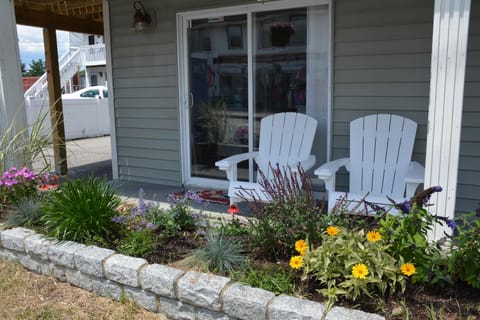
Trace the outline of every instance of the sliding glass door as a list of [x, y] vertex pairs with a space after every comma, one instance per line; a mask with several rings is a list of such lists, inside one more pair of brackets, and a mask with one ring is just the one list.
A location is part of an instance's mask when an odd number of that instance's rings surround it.
[[[183, 61], [184, 78], [180, 83], [186, 105], [181, 113], [184, 121], [184, 169], [187, 183], [212, 181], [226, 178], [225, 173], [216, 169], [214, 162], [228, 156], [250, 151], [254, 151], [258, 148], [260, 120], [267, 115], [280, 112], [299, 112], [311, 115], [320, 121], [315, 144], [323, 145], [317, 151], [317, 158], [325, 158], [326, 148], [326, 130], [328, 122], [328, 43], [329, 35], [328, 12], [326, 6], [306, 6], [299, 8], [283, 8], [267, 10], [265, 6], [254, 5], [250, 8], [241, 8], [238, 13], [213, 16], [206, 11], [206, 17], [185, 18]], [[254, 177], [254, 166], [252, 162], [241, 163], [238, 172], [239, 179], [249, 180]]]

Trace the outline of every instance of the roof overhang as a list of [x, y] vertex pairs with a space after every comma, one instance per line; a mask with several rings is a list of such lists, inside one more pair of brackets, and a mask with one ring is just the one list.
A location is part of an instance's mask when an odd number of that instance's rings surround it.
[[17, 24], [46, 28], [52, 28], [60, 30], [83, 33], [104, 35], [103, 24], [103, 13], [102, 0], [14, 0], [16, 20]]

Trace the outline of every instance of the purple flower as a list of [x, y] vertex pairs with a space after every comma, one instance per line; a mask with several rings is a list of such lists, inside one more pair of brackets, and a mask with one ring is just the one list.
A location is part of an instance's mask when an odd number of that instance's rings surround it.
[[443, 190], [441, 186], [433, 186], [432, 188], [434, 192], [441, 192]]
[[157, 225], [156, 227], [153, 223], [149, 222], [146, 224], [146, 228], [152, 230], [153, 230], [157, 229]]
[[475, 210], [477, 218], [478, 217], [480, 217], [480, 207]]
[[123, 221], [123, 217], [121, 216], [116, 216], [112, 218], [112, 221], [116, 223], [122, 223]]
[[446, 223], [448, 227], [452, 229], [453, 230], [455, 230], [457, 227], [457, 223], [453, 220], [451, 219], [447, 219]]
[[401, 210], [404, 214], [408, 214], [410, 211], [410, 206], [411, 206], [409, 201], [407, 200], [405, 201], [401, 204], [397, 205], [397, 208]]

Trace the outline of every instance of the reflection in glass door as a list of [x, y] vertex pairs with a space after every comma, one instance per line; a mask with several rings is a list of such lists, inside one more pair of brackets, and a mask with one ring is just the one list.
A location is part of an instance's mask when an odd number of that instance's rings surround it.
[[[258, 7], [261, 11], [247, 10], [243, 7], [237, 10], [238, 14], [206, 18], [194, 15], [188, 21], [185, 44], [188, 50], [179, 49], [184, 52], [185, 79], [180, 81], [183, 97], [189, 96], [188, 121], [188, 167], [185, 171], [191, 184], [196, 178], [225, 179], [225, 173], [214, 166], [215, 162], [228, 156], [256, 150], [258, 146], [261, 119], [270, 114], [281, 112], [296, 112], [305, 113], [319, 120], [313, 149], [319, 163], [323, 163], [326, 159], [328, 115], [328, 95], [329, 20], [327, 6], [310, 6], [269, 11], [267, 7], [275, 8], [276, 3], [272, 2]], [[238, 167], [238, 178], [245, 181], [254, 177], [253, 170], [247, 161]]]
[[[190, 129], [191, 177], [199, 177], [225, 179], [225, 173], [216, 169], [214, 162], [228, 156], [248, 151], [248, 80], [247, 57], [247, 15], [236, 15], [214, 18], [192, 20], [188, 38], [189, 48], [188, 52], [190, 80]], [[238, 174], [240, 179], [248, 179], [248, 162], [239, 168]]]

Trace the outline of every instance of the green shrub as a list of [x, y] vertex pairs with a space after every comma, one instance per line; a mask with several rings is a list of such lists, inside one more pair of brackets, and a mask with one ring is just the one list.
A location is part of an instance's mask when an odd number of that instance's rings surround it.
[[265, 268], [257, 267], [250, 265], [249, 266], [238, 271], [233, 274], [233, 278], [237, 281], [248, 285], [270, 291], [277, 295], [282, 294], [287, 294], [291, 295], [295, 293], [294, 279], [295, 279], [294, 273], [286, 270], [280, 266], [276, 265], [270, 265]]
[[195, 252], [195, 256], [200, 260], [206, 263], [210, 271], [217, 272], [221, 274], [232, 273], [246, 262], [248, 258], [244, 255], [242, 244], [235, 240], [227, 237], [219, 233], [213, 232], [206, 235], [207, 243], [204, 248], [199, 249]]
[[[272, 169], [274, 177], [269, 181], [260, 170], [259, 172], [262, 178], [260, 183], [268, 196], [273, 200], [267, 204], [257, 200], [250, 202], [250, 206], [256, 218], [251, 228], [252, 241], [254, 245], [260, 248], [262, 257], [274, 261], [288, 258], [292, 252], [291, 244], [298, 239], [308, 237], [313, 245], [319, 245], [321, 231], [327, 222], [328, 215], [322, 213], [322, 207], [319, 207], [315, 201], [311, 187], [311, 182], [300, 166], [297, 174], [290, 169], [282, 169], [278, 166]], [[248, 192], [240, 189], [238, 196], [242, 197], [242, 192]]]
[[221, 225], [216, 228], [217, 232], [223, 234], [223, 235], [232, 237], [246, 235], [244, 234], [248, 234], [249, 230], [248, 227], [242, 224], [239, 219], [232, 215], [232, 218], [226, 224], [223, 220], [221, 224]]
[[328, 298], [327, 309], [329, 310], [340, 296], [355, 300], [362, 296], [371, 296], [375, 294], [386, 295], [392, 295], [399, 287], [403, 293], [406, 286], [406, 277], [415, 273], [415, 267], [410, 264], [405, 264], [402, 258], [397, 259], [388, 253], [389, 246], [382, 240], [379, 232], [371, 229], [366, 236], [363, 230], [355, 232], [330, 225], [322, 235], [322, 245], [315, 248], [298, 250], [300, 254], [291, 258], [290, 263], [291, 268], [299, 268], [303, 266], [305, 278], [312, 277], [318, 281], [320, 286], [319, 292]]
[[436, 243], [429, 242], [428, 234], [433, 228], [436, 223], [442, 223], [442, 221], [436, 217], [432, 215], [422, 206], [427, 203], [431, 195], [435, 192], [441, 191], [441, 187], [432, 187], [425, 190], [410, 200], [396, 206], [402, 212], [396, 215], [386, 214], [379, 220], [380, 229], [379, 230], [385, 240], [389, 245], [388, 253], [398, 258], [402, 257], [408, 262], [414, 262], [417, 268], [417, 272], [412, 278], [412, 282], [417, 282], [432, 285], [442, 285], [449, 280], [446, 271], [446, 261]]
[[454, 279], [464, 281], [471, 286], [478, 289], [480, 288], [480, 220], [478, 217], [480, 214], [476, 213], [471, 213], [460, 218], [458, 222], [452, 221], [447, 221], [447, 223], [453, 230], [453, 234], [450, 240], [450, 250], [448, 260], [448, 270]]
[[153, 252], [157, 243], [153, 232], [149, 230], [143, 230], [139, 231], [131, 230], [126, 233], [124, 237], [118, 241], [117, 251], [125, 255], [137, 257], [141, 257], [145, 258]]
[[15, 210], [11, 212], [7, 219], [7, 223], [12, 226], [16, 226], [33, 227], [39, 225], [42, 214], [41, 205], [42, 207], [42, 202], [41, 198], [37, 197], [28, 197], [21, 200], [17, 205]]
[[112, 219], [116, 214], [116, 209], [120, 203], [120, 199], [111, 186], [107, 184], [106, 179], [101, 179], [97, 177], [90, 177], [86, 179], [77, 179], [69, 181], [63, 184], [57, 192], [52, 193], [49, 200], [43, 207], [44, 213], [42, 220], [46, 229], [48, 234], [63, 240], [69, 240], [82, 242], [88, 241], [94, 238], [109, 238], [117, 225], [112, 223]]

